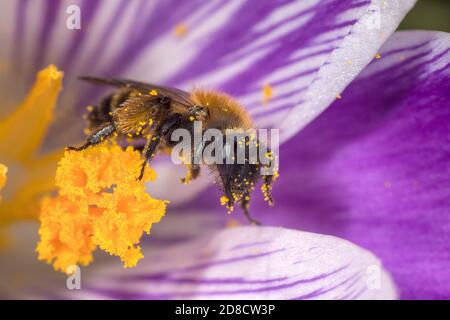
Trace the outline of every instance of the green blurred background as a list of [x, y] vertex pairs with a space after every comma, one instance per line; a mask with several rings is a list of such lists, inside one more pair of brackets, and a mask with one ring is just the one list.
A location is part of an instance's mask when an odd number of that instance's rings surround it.
[[419, 29], [436, 30], [450, 32], [450, 0], [419, 0], [416, 5], [406, 17], [400, 26], [400, 29]]

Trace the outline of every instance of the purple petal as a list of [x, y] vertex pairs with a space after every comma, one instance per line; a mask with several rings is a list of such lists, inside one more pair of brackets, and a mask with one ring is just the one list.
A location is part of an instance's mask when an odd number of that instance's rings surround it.
[[[274, 186], [275, 209], [265, 208], [260, 200], [254, 200], [253, 215], [264, 223], [335, 235], [347, 239], [373, 251], [391, 272], [403, 298], [450, 298], [450, 168], [450, 34], [435, 32], [400, 32], [393, 35], [381, 52], [381, 59], [375, 61], [353, 82], [333, 105], [294, 138], [281, 148], [280, 161], [280, 177]], [[205, 206], [208, 199], [219, 200], [203, 193], [196, 201], [194, 210]]]
[[[281, 119], [290, 119], [281, 125], [283, 139], [287, 139], [326, 108], [331, 102], [374, 56], [380, 46], [394, 30], [415, 1], [411, 0], [394, 0], [387, 2], [376, 0], [244, 1], [135, 1], [124, 6], [124, 1], [79, 0], [75, 1], [44, 2], [17, 1], [13, 10], [9, 4], [2, 4], [2, 8], [20, 18], [21, 25], [6, 19], [9, 24], [2, 35], [2, 43], [18, 43], [9, 47], [8, 57], [14, 56], [25, 80], [31, 80], [34, 71], [49, 63], [55, 63], [66, 72], [65, 85], [71, 92], [62, 96], [61, 105], [65, 108], [95, 103], [97, 90], [80, 85], [75, 76], [86, 73], [101, 75], [124, 76], [148, 81], [172, 84], [189, 89], [193, 84], [226, 91], [240, 99], [250, 110], [260, 126], [280, 127]], [[68, 15], [65, 10], [70, 3], [81, 7], [81, 30], [69, 30], [64, 26]], [[261, 102], [262, 88], [266, 83], [273, 87], [274, 97], [265, 108]], [[178, 37], [173, 34], [177, 25], [184, 25], [187, 31], [186, 36]], [[68, 129], [64, 119], [73, 118], [66, 115], [57, 129]], [[52, 135], [52, 139], [62, 139], [60, 135]], [[72, 124], [72, 131], [80, 130]]]
[[61, 284], [59, 288], [53, 284], [26, 290], [33, 297], [50, 298], [153, 299], [392, 299], [396, 298], [396, 290], [389, 276], [382, 268], [377, 258], [367, 251], [346, 241], [333, 237], [271, 227], [241, 227], [215, 232], [188, 242], [172, 246], [145, 246], [144, 251], [145, 258], [136, 268], [125, 270], [118, 264], [110, 264], [104, 267], [88, 268], [82, 270], [82, 289], [70, 291]]

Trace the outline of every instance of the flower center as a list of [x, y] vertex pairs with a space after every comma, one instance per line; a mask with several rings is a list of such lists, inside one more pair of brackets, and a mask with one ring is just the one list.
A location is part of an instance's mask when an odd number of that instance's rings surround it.
[[[0, 121], [0, 190], [4, 187], [2, 200], [0, 197], [0, 233], [8, 225], [18, 220], [27, 219], [40, 220], [41, 224], [39, 231], [41, 239], [37, 247], [39, 258], [53, 264], [54, 268], [66, 272], [71, 265], [79, 264], [86, 265], [92, 261], [92, 253], [97, 247], [121, 258], [125, 267], [134, 267], [143, 256], [138, 244], [144, 232], [149, 233], [152, 224], [158, 222], [165, 213], [166, 201], [153, 199], [145, 190], [145, 182], [157, 179], [154, 170], [147, 170], [143, 180], [137, 181], [142, 160], [140, 154], [131, 148], [123, 150], [115, 143], [106, 143], [82, 152], [65, 152], [60, 150], [40, 155], [38, 152], [48, 128], [53, 120], [53, 113], [62, 84], [63, 73], [52, 65], [38, 73], [36, 81], [25, 100], [8, 116]], [[51, 197], [50, 193], [56, 190], [58, 195]], [[7, 184], [5, 177], [9, 168]]]
[[81, 152], [67, 151], [59, 163], [56, 176], [56, 183], [59, 194], [55, 197], [47, 197], [43, 200], [40, 217], [41, 225], [39, 232], [41, 239], [37, 247], [39, 258], [53, 264], [55, 270], [67, 271], [70, 266], [78, 264], [87, 265], [92, 261], [92, 252], [98, 247], [112, 255], [119, 256], [125, 267], [134, 267], [143, 256], [138, 244], [144, 232], [148, 234], [153, 223], [158, 223], [165, 213], [166, 201], [153, 199], [146, 191], [145, 182], [156, 180], [154, 169], [147, 170], [143, 180], [137, 181], [142, 161], [140, 153], [131, 147], [123, 150], [114, 142], [100, 145]]

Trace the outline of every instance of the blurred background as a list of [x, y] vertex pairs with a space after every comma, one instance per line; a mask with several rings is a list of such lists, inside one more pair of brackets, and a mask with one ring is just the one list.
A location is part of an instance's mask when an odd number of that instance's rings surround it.
[[413, 9], [406, 17], [400, 26], [400, 29], [419, 29], [436, 30], [450, 32], [450, 0], [419, 0]]

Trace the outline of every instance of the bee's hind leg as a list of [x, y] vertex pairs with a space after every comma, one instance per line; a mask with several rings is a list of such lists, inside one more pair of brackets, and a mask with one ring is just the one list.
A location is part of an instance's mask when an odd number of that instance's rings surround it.
[[147, 163], [150, 163], [154, 156], [156, 152], [162, 137], [169, 133], [173, 129], [177, 126], [181, 118], [181, 114], [173, 114], [166, 119], [156, 130], [154, 136], [149, 138], [144, 149], [144, 156], [145, 160], [142, 164], [140, 174], [136, 180], [142, 180], [143, 176], [144, 176], [145, 170]]
[[160, 142], [161, 138], [161, 134], [157, 133], [154, 137], [149, 138], [146, 145], [144, 149], [144, 157], [145, 159], [142, 164], [140, 173], [137, 179], [138, 181], [142, 179], [144, 175], [147, 162], [149, 163], [153, 158]]
[[247, 195], [244, 195], [241, 201], [241, 206], [244, 214], [247, 219], [251, 224], [260, 226], [261, 224], [258, 220], [254, 219], [250, 214], [249, 209], [249, 203], [250, 201], [249, 194], [245, 194]]
[[66, 148], [69, 150], [78, 151], [81, 151], [98, 144], [102, 142], [107, 138], [112, 135], [115, 131], [115, 127], [112, 123], [98, 130], [93, 134], [87, 138], [85, 144], [79, 147], [74, 147], [70, 146]]
[[181, 179], [181, 181], [183, 184], [187, 184], [191, 182], [189, 181], [195, 180], [200, 174], [201, 169], [199, 164], [190, 164], [188, 165], [187, 166], [187, 170], [188, 170], [185, 177]]

